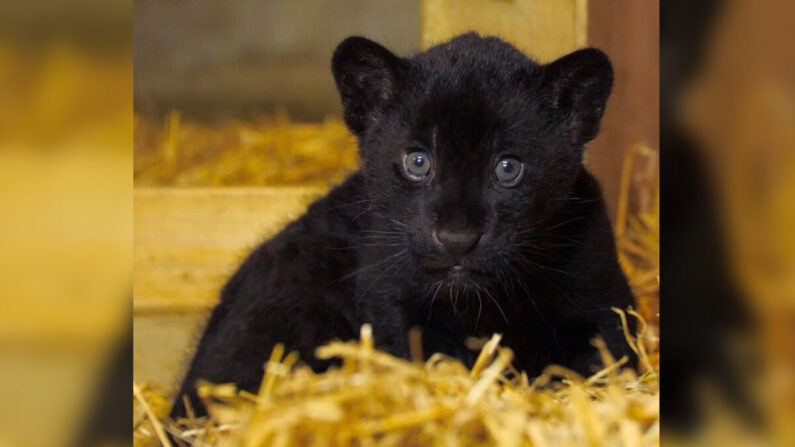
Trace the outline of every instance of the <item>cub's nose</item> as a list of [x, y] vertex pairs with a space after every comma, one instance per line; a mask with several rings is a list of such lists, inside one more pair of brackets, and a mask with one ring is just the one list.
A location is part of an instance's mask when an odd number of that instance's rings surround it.
[[434, 239], [446, 249], [451, 254], [459, 256], [465, 255], [474, 250], [481, 237], [481, 233], [474, 231], [450, 231], [446, 229], [432, 232]]

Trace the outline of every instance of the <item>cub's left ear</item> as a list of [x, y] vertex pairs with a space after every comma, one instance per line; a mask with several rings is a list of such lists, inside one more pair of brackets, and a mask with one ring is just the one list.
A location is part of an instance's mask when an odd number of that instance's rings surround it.
[[598, 133], [600, 121], [613, 85], [613, 69], [607, 56], [600, 50], [593, 48], [586, 48], [569, 54], [545, 66], [542, 84], [548, 107], [563, 121], [574, 144], [581, 145], [593, 139]]
[[380, 45], [363, 37], [353, 36], [340, 43], [334, 53], [332, 60], [332, 70], [342, 101], [345, 122], [353, 133], [361, 137], [369, 126], [378, 120], [387, 105], [396, 97], [402, 86], [407, 69], [407, 62]]

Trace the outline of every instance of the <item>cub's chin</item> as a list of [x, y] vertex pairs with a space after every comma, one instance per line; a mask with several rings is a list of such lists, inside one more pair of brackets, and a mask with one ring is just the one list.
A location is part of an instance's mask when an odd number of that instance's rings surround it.
[[444, 266], [429, 266], [423, 270], [429, 282], [435, 287], [440, 286], [457, 289], [463, 291], [474, 290], [484, 286], [489, 282], [489, 275], [480, 269], [462, 262]]

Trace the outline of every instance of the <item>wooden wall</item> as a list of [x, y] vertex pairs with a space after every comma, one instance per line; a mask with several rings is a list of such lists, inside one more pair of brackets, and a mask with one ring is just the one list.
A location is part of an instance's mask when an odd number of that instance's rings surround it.
[[654, 149], [659, 150], [659, 0], [619, 0], [601, 1], [591, 0], [588, 6], [588, 44], [602, 49], [610, 56], [615, 72], [615, 86], [603, 120], [600, 135], [589, 145], [588, 166], [600, 180], [611, 211], [611, 218], [615, 218], [615, 207], [619, 189], [621, 165], [624, 151], [633, 144], [643, 143]]
[[440, 43], [465, 32], [474, 31], [484, 35], [496, 35], [512, 43], [525, 53], [542, 62], [547, 62], [585, 45], [587, 34], [587, 0], [520, 0], [506, 1], [484, 0], [422, 0], [420, 6], [420, 41], [424, 48]]

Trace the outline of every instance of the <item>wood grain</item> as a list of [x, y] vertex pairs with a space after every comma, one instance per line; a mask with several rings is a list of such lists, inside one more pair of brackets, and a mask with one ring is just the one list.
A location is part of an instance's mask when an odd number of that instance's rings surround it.
[[237, 266], [256, 245], [274, 234], [288, 222], [300, 216], [309, 204], [324, 191], [317, 188], [293, 187], [270, 187], [266, 188], [170, 188], [136, 189], [134, 197], [134, 309], [136, 314], [151, 312], [175, 312], [207, 309], [217, 301], [219, 290]]
[[456, 35], [470, 31], [475, 31], [483, 35], [496, 35], [514, 44], [518, 48], [542, 62], [547, 62], [586, 45], [587, 33], [587, 0], [512, 0], [422, 0], [420, 7], [420, 22], [421, 44], [425, 48], [447, 40]]

